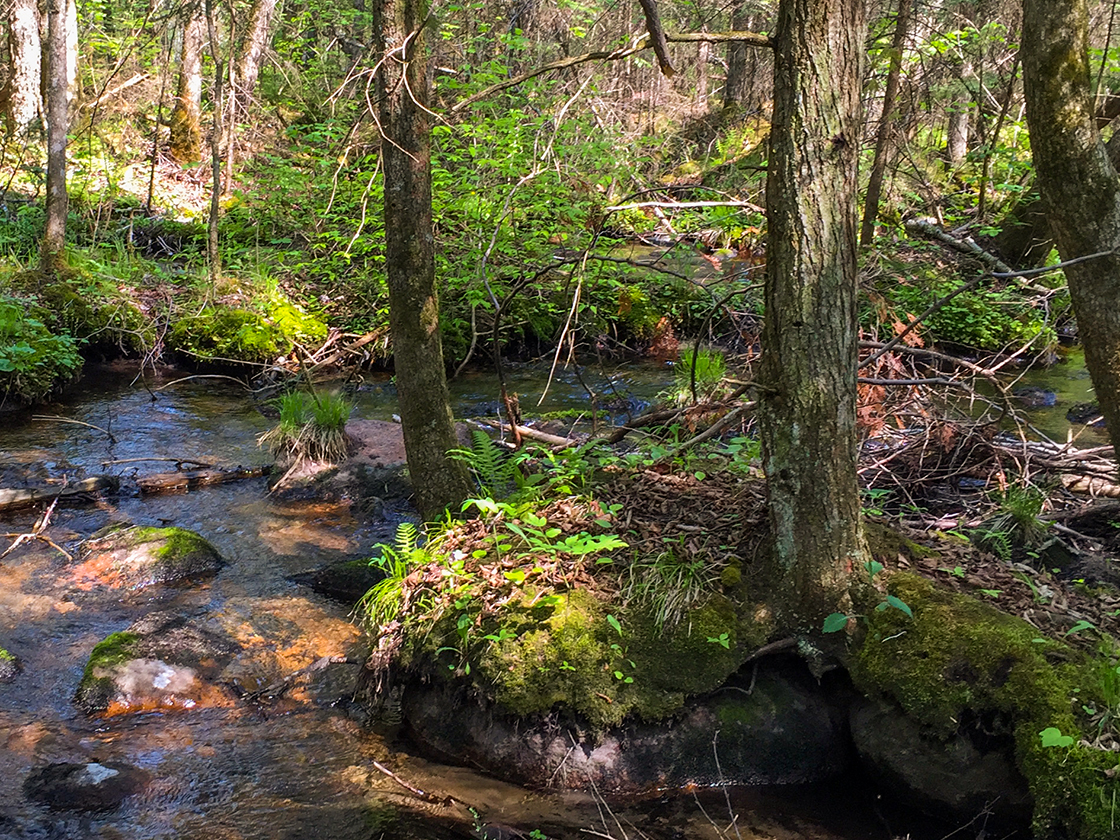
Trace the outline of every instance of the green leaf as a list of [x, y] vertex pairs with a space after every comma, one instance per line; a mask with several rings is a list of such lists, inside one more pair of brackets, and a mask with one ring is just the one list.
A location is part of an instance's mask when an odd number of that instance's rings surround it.
[[1074, 742], [1073, 736], [1064, 735], [1057, 727], [1048, 727], [1040, 732], [1041, 744], [1044, 747], [1071, 747]]
[[1071, 627], [1064, 635], [1069, 636], [1067, 635], [1075, 634], [1088, 629], [1095, 629], [1095, 625], [1091, 622], [1086, 620], [1080, 620]]
[[890, 606], [895, 608], [905, 613], [908, 617], [913, 618], [913, 614], [911, 608], [904, 602], [896, 596], [892, 595], [888, 595], [885, 602]]
[[608, 623], [618, 634], [620, 637], [622, 634], [622, 628], [620, 623], [616, 617], [612, 614], [609, 614], [605, 617]]
[[848, 615], [840, 613], [833, 613], [825, 618], [822, 630], [826, 633], [832, 633], [837, 632], [845, 628], [848, 622]]

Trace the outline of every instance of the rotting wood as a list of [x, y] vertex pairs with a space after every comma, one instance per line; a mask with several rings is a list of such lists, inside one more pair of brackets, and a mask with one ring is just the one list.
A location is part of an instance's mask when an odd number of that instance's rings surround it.
[[91, 501], [94, 494], [105, 492], [114, 493], [119, 492], [119, 479], [114, 476], [97, 476], [55, 488], [22, 488], [0, 489], [0, 511], [16, 510], [31, 507], [44, 502], [51, 502], [58, 500], [68, 503]]
[[216, 468], [163, 473], [136, 478], [141, 493], [154, 495], [158, 494], [181, 493], [199, 487], [265, 476], [271, 473], [272, 465], [252, 467], [238, 467], [230, 469]]

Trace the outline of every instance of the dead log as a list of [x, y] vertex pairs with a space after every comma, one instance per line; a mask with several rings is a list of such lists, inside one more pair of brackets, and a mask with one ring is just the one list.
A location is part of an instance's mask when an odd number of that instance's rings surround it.
[[41, 503], [60, 500], [66, 503], [80, 503], [92, 501], [96, 493], [115, 493], [119, 491], [119, 479], [114, 476], [98, 476], [57, 487], [0, 489], [0, 512], [33, 507]]
[[136, 478], [141, 494], [160, 494], [183, 493], [199, 487], [265, 476], [271, 473], [271, 465], [254, 467], [238, 467], [230, 469], [213, 468], [162, 473]]

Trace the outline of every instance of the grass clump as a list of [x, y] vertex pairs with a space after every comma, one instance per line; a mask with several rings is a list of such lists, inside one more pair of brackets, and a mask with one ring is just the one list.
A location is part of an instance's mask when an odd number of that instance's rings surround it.
[[681, 351], [675, 367], [675, 381], [671, 399], [678, 404], [684, 404], [712, 396], [719, 386], [727, 372], [726, 359], [723, 353], [717, 350], [686, 348]]
[[337, 463], [345, 459], [349, 448], [349, 441], [344, 428], [353, 408], [347, 399], [337, 394], [321, 394], [291, 391], [278, 398], [279, 421], [272, 429], [260, 436], [258, 443], [269, 448], [274, 457], [290, 460], [294, 463], [309, 461]]

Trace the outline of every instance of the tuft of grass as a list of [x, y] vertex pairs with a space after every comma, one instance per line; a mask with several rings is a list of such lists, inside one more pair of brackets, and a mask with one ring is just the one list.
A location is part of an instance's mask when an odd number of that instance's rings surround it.
[[337, 394], [320, 395], [292, 390], [276, 400], [280, 415], [278, 424], [259, 437], [258, 444], [268, 446], [274, 457], [290, 459], [294, 462], [315, 461], [338, 463], [346, 457], [349, 444], [345, 429], [352, 407], [348, 400]]
[[[709, 395], [719, 386], [726, 373], [726, 360], [723, 353], [715, 350], [687, 348], [682, 350], [675, 366], [675, 381], [672, 398], [678, 403], [687, 403]], [[695, 389], [693, 389], [693, 380], [695, 370]]]
[[647, 562], [636, 562], [630, 567], [629, 576], [623, 587], [624, 602], [650, 610], [658, 630], [676, 626], [697, 606], [721, 585], [721, 569], [713, 567], [703, 558], [686, 556], [670, 550]]

